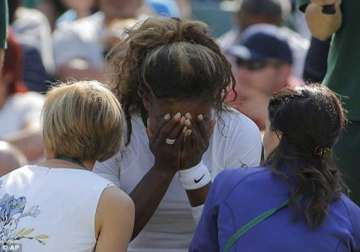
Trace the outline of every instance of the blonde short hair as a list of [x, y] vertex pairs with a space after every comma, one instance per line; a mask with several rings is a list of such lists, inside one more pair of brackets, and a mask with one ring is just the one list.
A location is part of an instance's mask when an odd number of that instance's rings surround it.
[[95, 81], [77, 81], [79, 82], [65, 83], [61, 84], [53, 88], [49, 91], [44, 105], [42, 114], [43, 124], [43, 135], [45, 148], [53, 153], [57, 156], [61, 155], [82, 160], [92, 160], [103, 161], [113, 156], [120, 148], [123, 144], [123, 133], [125, 129], [124, 116], [121, 106], [117, 99], [105, 85]]

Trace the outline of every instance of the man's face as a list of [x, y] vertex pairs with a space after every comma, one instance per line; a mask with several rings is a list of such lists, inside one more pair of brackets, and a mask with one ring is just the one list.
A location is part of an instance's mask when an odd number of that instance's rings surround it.
[[106, 16], [113, 18], [132, 18], [136, 16], [139, 8], [140, 8], [143, 2], [142, 0], [100, 0], [100, 6], [101, 10], [105, 13]]
[[228, 97], [227, 102], [253, 120], [262, 131], [265, 127], [265, 121], [267, 114], [267, 105], [270, 97], [276, 92], [286, 85], [287, 74], [283, 66], [271, 61], [246, 61], [230, 57], [229, 58], [230, 62], [232, 63], [233, 71], [236, 81], [235, 89], [238, 95], [234, 101], [234, 97]]
[[247, 60], [235, 59], [233, 66], [234, 74], [236, 79], [237, 85], [236, 89], [238, 93], [239, 97], [246, 97], [250, 94], [255, 92], [260, 94], [267, 95], [271, 96], [273, 93], [278, 91], [283, 86], [285, 86], [286, 82], [282, 72], [282, 66], [277, 63], [277, 62], [269, 60], [257, 60], [245, 61]]

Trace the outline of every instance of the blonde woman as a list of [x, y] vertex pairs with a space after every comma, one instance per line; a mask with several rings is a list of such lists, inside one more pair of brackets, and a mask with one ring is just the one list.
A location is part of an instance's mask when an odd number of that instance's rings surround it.
[[1, 178], [0, 199], [0, 246], [18, 248], [28, 252], [40, 252], [45, 251], [58, 252], [82, 252], [101, 251], [111, 252], [127, 251], [127, 245], [132, 233], [134, 218], [134, 207], [132, 202], [126, 194], [106, 180], [91, 172], [95, 161], [102, 161], [107, 159], [119, 150], [123, 140], [121, 133], [124, 129], [124, 118], [120, 104], [108, 89], [98, 82], [93, 81], [59, 85], [49, 92], [43, 109], [43, 136], [47, 160], [36, 165], [25, 166], [16, 170]]

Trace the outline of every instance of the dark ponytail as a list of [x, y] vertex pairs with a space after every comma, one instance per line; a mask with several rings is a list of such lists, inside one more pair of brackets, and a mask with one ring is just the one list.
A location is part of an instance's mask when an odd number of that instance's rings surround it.
[[299, 88], [294, 91], [284, 91], [274, 96], [269, 103], [269, 116], [271, 128], [273, 131], [281, 133], [281, 139], [278, 146], [269, 157], [272, 169], [276, 174], [285, 175], [289, 182], [291, 197], [291, 205], [304, 217], [306, 222], [309, 226], [314, 228], [321, 225], [327, 213], [328, 205], [339, 198], [344, 190], [345, 186], [340, 172], [337, 168], [332, 156], [332, 149], [344, 127], [345, 121], [344, 113], [340, 102], [336, 95], [327, 88], [319, 85], [312, 85]]

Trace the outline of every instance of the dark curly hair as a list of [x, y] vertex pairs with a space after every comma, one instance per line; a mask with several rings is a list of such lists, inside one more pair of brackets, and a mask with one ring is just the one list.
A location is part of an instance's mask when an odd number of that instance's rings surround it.
[[269, 104], [269, 118], [271, 130], [275, 132], [280, 132], [281, 136], [280, 143], [271, 154], [268, 160], [274, 172], [286, 178], [289, 183], [291, 193], [290, 204], [296, 209], [295, 219], [300, 216], [304, 216], [306, 223], [313, 228], [320, 226], [327, 214], [328, 205], [339, 198], [346, 188], [340, 172], [337, 168], [332, 156], [332, 148], [336, 142], [344, 126], [346, 121], [343, 109], [340, 101], [334, 93], [324, 86], [318, 85], [311, 85], [298, 88], [292, 91], [283, 91], [272, 98]]
[[128, 124], [128, 142], [129, 144], [132, 130], [131, 123], [131, 114], [136, 112], [141, 114], [144, 120], [147, 116], [142, 100], [143, 96], [151, 94], [158, 98], [191, 99], [196, 99], [209, 102], [219, 111], [224, 110], [224, 100], [229, 89], [234, 90], [235, 81], [231, 70], [231, 66], [212, 37], [209, 33], [205, 24], [200, 22], [183, 20], [176, 18], [150, 18], [126, 32], [124, 40], [111, 50], [107, 58], [112, 74], [111, 84], [113, 91], [122, 103]]

